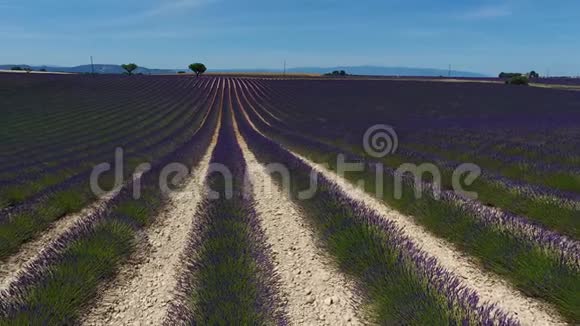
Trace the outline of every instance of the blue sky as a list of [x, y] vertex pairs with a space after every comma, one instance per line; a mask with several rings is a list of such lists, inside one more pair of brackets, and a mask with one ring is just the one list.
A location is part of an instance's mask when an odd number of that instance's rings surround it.
[[0, 63], [17, 63], [71, 65], [86, 64], [92, 54], [97, 63], [116, 63], [135, 62], [143, 66], [162, 68], [182, 68], [194, 61], [202, 61], [210, 68], [280, 68], [286, 58], [290, 67], [303, 66], [370, 65], [446, 68], [451, 63], [454, 69], [496, 74], [500, 71], [526, 71], [534, 69], [541, 73], [580, 75], [580, 1], [576, 0], [394, 0], [140, 0], [0, 0]]

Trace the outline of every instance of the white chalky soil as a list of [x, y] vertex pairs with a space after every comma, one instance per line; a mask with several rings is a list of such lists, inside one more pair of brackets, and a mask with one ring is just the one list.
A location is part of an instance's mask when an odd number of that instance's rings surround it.
[[289, 321], [292, 325], [358, 325], [362, 324], [357, 315], [354, 307], [356, 299], [351, 290], [355, 285], [350, 281], [335, 268], [316, 245], [313, 236], [306, 225], [300, 212], [290, 200], [274, 185], [270, 176], [266, 173], [265, 169], [256, 159], [241, 136], [237, 133], [238, 140], [244, 155], [253, 187], [253, 193], [256, 204], [255, 209], [261, 221], [261, 225], [274, 254], [273, 260], [281, 281], [281, 291], [288, 315]]
[[16, 253], [8, 258], [5, 262], [0, 263], [0, 291], [6, 290], [17, 279], [19, 274], [26, 271], [30, 264], [38, 260], [41, 256], [46, 248], [51, 248], [56, 241], [69, 232], [79, 223], [81, 223], [101, 210], [113, 199], [119, 194], [118, 190], [107, 194], [92, 204], [77, 213], [69, 214], [57, 220], [47, 229], [35, 239], [22, 245]]
[[82, 321], [84, 325], [161, 325], [165, 318], [170, 304], [175, 298], [175, 291], [182, 269], [182, 259], [194, 220], [194, 215], [204, 193], [204, 184], [211, 157], [216, 144], [219, 129], [218, 125], [210, 146], [182, 190], [171, 194], [168, 202], [153, 224], [146, 230], [142, 240], [135, 253], [119, 272], [115, 280], [106, 285], [99, 299], [88, 312]]
[[483, 302], [496, 303], [501, 310], [511, 313], [524, 325], [562, 325], [566, 324], [559, 314], [547, 304], [539, 300], [525, 296], [506, 281], [491, 273], [484, 271], [469, 257], [446, 241], [431, 234], [425, 228], [418, 224], [410, 217], [402, 214], [390, 208], [373, 196], [354, 186], [345, 179], [340, 177], [333, 172], [297, 154], [292, 153], [313, 168], [319, 173], [339, 185], [342, 190], [352, 198], [359, 201], [385, 218], [392, 221], [404, 230], [405, 235], [411, 239], [415, 244], [429, 255], [436, 258], [439, 264], [459, 277], [466, 286], [476, 291]]

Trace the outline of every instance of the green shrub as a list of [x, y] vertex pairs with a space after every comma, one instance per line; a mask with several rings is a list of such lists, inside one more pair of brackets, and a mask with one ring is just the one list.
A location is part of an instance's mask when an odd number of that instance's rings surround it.
[[529, 84], [529, 80], [528, 77], [524, 76], [513, 76], [515, 77], [511, 77], [507, 82], [508, 84], [515, 85], [527, 85]]
[[516, 73], [502, 72], [499, 74], [499, 78], [506, 79], [507, 79], [518, 76], [522, 76], [522, 74], [520, 73]]

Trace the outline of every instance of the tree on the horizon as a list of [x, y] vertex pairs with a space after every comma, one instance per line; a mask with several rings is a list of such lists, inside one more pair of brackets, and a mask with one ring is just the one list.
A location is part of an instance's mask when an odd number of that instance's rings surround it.
[[127, 75], [132, 75], [133, 73], [138, 67], [139, 66], [134, 63], [130, 63], [128, 64], [124, 64], [120, 66], [125, 70], [126, 70]]
[[506, 79], [508, 79], [514, 77], [522, 76], [522, 74], [520, 73], [516, 73], [502, 72], [499, 74], [499, 78]]
[[336, 70], [330, 73], [326, 73], [325, 76], [348, 76], [348, 73], [346, 71], [342, 70], [338, 71], [339, 70]]
[[538, 73], [536, 71], [532, 70], [529, 74], [529, 78], [535, 79], [533, 78], [538, 78], [540, 77]]
[[522, 85], [526, 86], [529, 85], [529, 79], [527, 76], [521, 75], [519, 76], [514, 76], [505, 82], [506, 84], [515, 85]]
[[196, 75], [198, 77], [202, 74], [206, 72], [207, 69], [205, 65], [201, 63], [194, 63], [189, 65], [189, 69], [193, 71]]

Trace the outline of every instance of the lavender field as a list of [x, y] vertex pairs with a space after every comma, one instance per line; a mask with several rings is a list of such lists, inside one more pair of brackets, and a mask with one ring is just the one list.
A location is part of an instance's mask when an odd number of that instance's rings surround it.
[[[518, 86], [499, 83], [339, 78], [234, 75], [206, 76], [146, 76], [19, 74], [0, 74], [0, 325], [422, 325], [553, 325], [580, 324], [580, 91]], [[477, 171], [472, 179], [456, 173], [466, 166]], [[435, 173], [414, 173], [422, 167]]]

